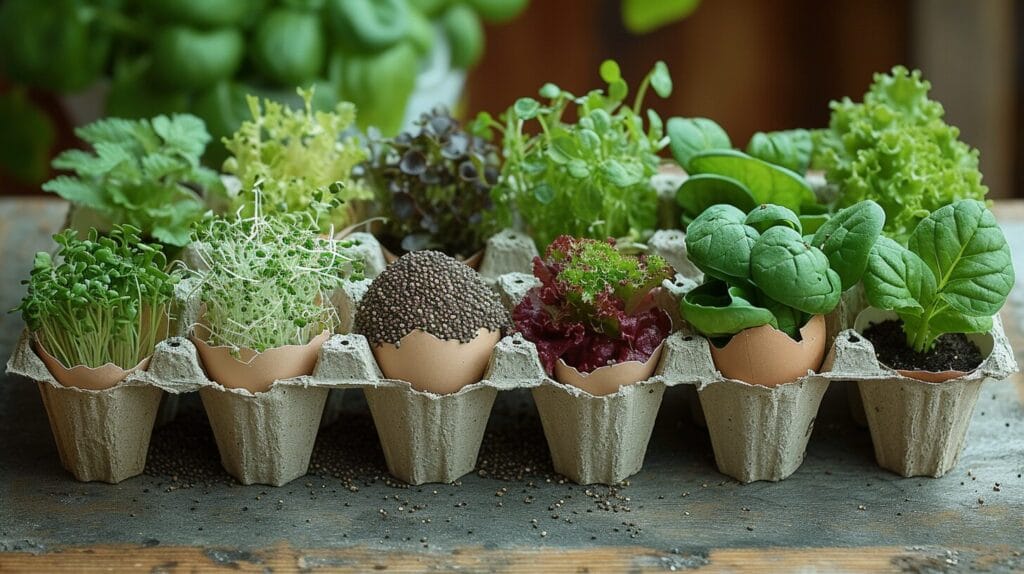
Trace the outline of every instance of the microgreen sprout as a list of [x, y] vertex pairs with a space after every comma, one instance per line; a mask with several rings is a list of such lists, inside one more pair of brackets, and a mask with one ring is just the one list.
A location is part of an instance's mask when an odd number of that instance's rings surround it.
[[231, 155], [224, 163], [224, 171], [240, 179], [242, 192], [232, 198], [234, 207], [246, 207], [246, 215], [252, 215], [255, 201], [252, 190], [260, 189], [262, 208], [267, 214], [290, 212], [306, 212], [319, 222], [321, 231], [325, 231], [329, 224], [344, 227], [359, 220], [358, 201], [372, 198], [372, 193], [351, 178], [352, 168], [367, 158], [367, 153], [354, 136], [347, 135], [355, 120], [355, 106], [343, 101], [331, 112], [313, 110], [313, 90], [298, 89], [298, 93], [303, 98], [304, 108], [294, 109], [281, 103], [249, 96], [247, 100], [252, 116], [224, 143]]
[[80, 366], [99, 367], [110, 362], [124, 369], [132, 368], [152, 353], [157, 342], [167, 337], [170, 327], [174, 286], [181, 276], [176, 272], [166, 272], [167, 262], [159, 244], [148, 244], [140, 240], [140, 229], [127, 225], [114, 225], [110, 232], [102, 236], [92, 228], [85, 239], [78, 239], [76, 230], [66, 230], [53, 237], [58, 246], [55, 258], [46, 252], [37, 252], [30, 278], [24, 282], [28, 287], [27, 294], [15, 311], [20, 311], [26, 323], [44, 349], [66, 367]]
[[196, 289], [205, 308], [202, 321], [209, 332], [207, 342], [212, 345], [251, 349], [258, 352], [287, 345], [304, 345], [324, 330], [333, 330], [338, 324], [338, 316], [330, 300], [331, 293], [347, 279], [360, 279], [362, 262], [347, 252], [352, 243], [333, 239], [333, 227], [322, 237], [315, 219], [305, 212], [263, 215], [260, 192], [256, 191], [253, 215], [244, 215], [241, 209], [234, 217], [217, 217], [198, 223], [192, 235], [202, 270], [192, 272], [198, 279]]

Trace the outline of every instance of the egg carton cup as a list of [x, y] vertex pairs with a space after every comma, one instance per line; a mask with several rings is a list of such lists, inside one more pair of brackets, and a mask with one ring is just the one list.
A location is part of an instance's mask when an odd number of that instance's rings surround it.
[[877, 462], [881, 467], [906, 477], [920, 476], [941, 477], [956, 465], [965, 444], [968, 430], [982, 384], [986, 381], [1004, 380], [1019, 369], [1000, 317], [995, 316], [991, 332], [992, 349], [978, 368], [958, 378], [938, 383], [933, 383], [907, 377], [877, 361], [873, 344], [853, 329], [848, 329], [839, 334], [826, 363], [834, 379], [855, 381], [871, 435]]
[[48, 416], [62, 466], [74, 475], [77, 480], [116, 483], [143, 472], [151, 434], [165, 392], [175, 394], [199, 389], [206, 378], [194, 359], [194, 347], [185, 339], [171, 338], [159, 343], [146, 371], [134, 371], [121, 383], [106, 390], [91, 390], [65, 386], [57, 382], [33, 349], [31, 335], [25, 330], [7, 364], [6, 372], [24, 377], [37, 383]]

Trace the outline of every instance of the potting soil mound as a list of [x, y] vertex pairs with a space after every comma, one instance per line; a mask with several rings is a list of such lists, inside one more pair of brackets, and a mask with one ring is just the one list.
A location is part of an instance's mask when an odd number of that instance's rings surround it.
[[902, 322], [897, 320], [887, 320], [880, 323], [873, 323], [862, 333], [874, 346], [878, 360], [889, 367], [905, 370], [920, 370], [938, 372], [953, 370], [967, 372], [979, 366], [984, 359], [979, 348], [962, 333], [947, 333], [938, 338], [933, 349], [925, 353], [919, 353], [907, 346], [906, 337], [902, 328]]
[[503, 331], [509, 327], [509, 317], [497, 296], [471, 268], [449, 256], [435, 251], [419, 251], [406, 254], [387, 267], [371, 284], [356, 313], [354, 331], [365, 336], [371, 344], [386, 343], [398, 344], [401, 338], [418, 328], [443, 340], [456, 340], [467, 342], [473, 339], [481, 327], [493, 331]]

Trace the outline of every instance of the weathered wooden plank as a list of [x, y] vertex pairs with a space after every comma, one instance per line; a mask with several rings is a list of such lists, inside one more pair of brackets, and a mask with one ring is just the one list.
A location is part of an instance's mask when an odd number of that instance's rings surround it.
[[970, 570], [1011, 572], [1024, 566], [1024, 559], [1019, 551], [1007, 548], [868, 547], [864, 548], [747, 548], [712, 550], [706, 553], [685, 554], [640, 547], [599, 547], [584, 549], [527, 549], [491, 550], [478, 547], [457, 548], [448, 553], [382, 552], [376, 549], [358, 547], [338, 550], [297, 550], [284, 544], [270, 549], [248, 551], [186, 547], [144, 547], [106, 546], [66, 549], [59, 552], [38, 554], [18, 553], [0, 554], [0, 572], [131, 572], [172, 573], [201, 571], [266, 572], [321, 572], [354, 573], [371, 571], [402, 572], [445, 571], [506, 573], [592, 573], [691, 571], [696, 573], [821, 572], [881, 573]]

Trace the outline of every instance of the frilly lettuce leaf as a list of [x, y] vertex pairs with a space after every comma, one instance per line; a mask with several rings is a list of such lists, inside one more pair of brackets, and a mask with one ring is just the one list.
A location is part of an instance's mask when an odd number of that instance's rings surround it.
[[843, 189], [839, 204], [842, 208], [868, 198], [876, 201], [886, 212], [885, 234], [903, 244], [920, 221], [933, 211], [958, 199], [983, 199], [988, 190], [981, 182], [982, 176], [978, 168], [978, 151], [959, 140], [959, 130], [943, 121], [944, 111], [940, 103], [927, 99], [930, 83], [922, 79], [919, 71], [910, 72], [904, 67], [895, 67], [890, 74], [878, 74], [862, 104], [847, 99], [833, 103], [830, 127], [834, 138], [831, 146], [823, 151], [823, 164], [827, 169], [829, 181], [838, 184]]

